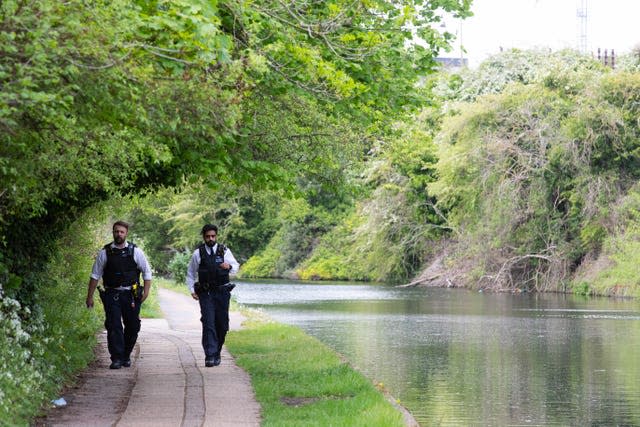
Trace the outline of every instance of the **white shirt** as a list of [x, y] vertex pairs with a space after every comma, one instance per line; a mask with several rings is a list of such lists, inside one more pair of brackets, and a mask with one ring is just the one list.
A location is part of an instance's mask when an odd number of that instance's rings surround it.
[[[152, 272], [149, 264], [142, 250], [136, 246], [133, 254], [134, 260], [139, 269], [142, 273], [143, 280], [148, 281], [152, 280]], [[103, 275], [107, 260], [106, 250], [103, 247], [98, 253], [93, 265], [92, 271], [90, 276], [92, 279], [99, 280]], [[112, 242], [110, 247], [115, 248], [118, 247]], [[123, 247], [125, 247], [129, 244], [125, 241]]]
[[[191, 260], [188, 266], [186, 278], [186, 282], [190, 292], [194, 294], [194, 283], [198, 281], [198, 271], [201, 260], [199, 249], [196, 249], [193, 253]], [[230, 250], [231, 249], [225, 248], [223, 261], [231, 265], [231, 269], [229, 270], [229, 274], [234, 274], [238, 272], [239, 268], [239, 264]], [[205, 249], [208, 255], [216, 252], [218, 244], [217, 243], [211, 248], [205, 244]]]

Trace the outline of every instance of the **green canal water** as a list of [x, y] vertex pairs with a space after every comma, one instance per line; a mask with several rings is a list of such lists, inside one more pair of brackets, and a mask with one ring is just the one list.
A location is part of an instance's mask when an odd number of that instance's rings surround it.
[[526, 295], [492, 294], [450, 289], [400, 288], [380, 285], [303, 283], [295, 282], [239, 283], [233, 293], [240, 304], [263, 310], [278, 321], [299, 327], [339, 352], [375, 383], [381, 382], [415, 417], [422, 426], [640, 426], [640, 301], [554, 295]]

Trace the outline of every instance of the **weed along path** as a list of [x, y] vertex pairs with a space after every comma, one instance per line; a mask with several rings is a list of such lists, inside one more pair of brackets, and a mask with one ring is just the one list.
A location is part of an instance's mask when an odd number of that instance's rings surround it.
[[[201, 345], [201, 328], [198, 303], [187, 296], [164, 289], [159, 289], [160, 304], [166, 319], [143, 319], [142, 326], [131, 367], [114, 370], [107, 369], [110, 362], [106, 345], [106, 333], [100, 336], [97, 360], [80, 377], [77, 386], [66, 391], [63, 396], [67, 402], [66, 406], [51, 410], [46, 416], [35, 421], [37, 426], [152, 426], [156, 427], [227, 426], [260, 426], [260, 407], [255, 398], [248, 374], [238, 367], [225, 347], [222, 353], [222, 362], [219, 366], [206, 368], [204, 364], [204, 355]], [[239, 329], [241, 320], [240, 313], [231, 313], [231, 329]]]

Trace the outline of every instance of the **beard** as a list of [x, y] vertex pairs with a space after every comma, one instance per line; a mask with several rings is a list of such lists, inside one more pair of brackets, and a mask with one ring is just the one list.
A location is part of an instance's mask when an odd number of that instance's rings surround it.
[[114, 237], [114, 242], [119, 245], [124, 243], [125, 239], [123, 237], [117, 236], [119, 237]]
[[209, 241], [205, 243], [207, 244], [206, 245], [211, 248], [217, 243], [214, 241]]

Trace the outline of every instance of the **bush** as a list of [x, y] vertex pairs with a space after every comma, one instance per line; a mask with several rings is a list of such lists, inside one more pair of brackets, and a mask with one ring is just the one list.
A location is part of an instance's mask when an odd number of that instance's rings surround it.
[[325, 249], [316, 251], [306, 264], [308, 266], [297, 269], [297, 274], [301, 280], [348, 280], [353, 278], [350, 273], [349, 266], [342, 257], [336, 254], [332, 253], [329, 250]]
[[278, 277], [277, 275], [276, 266], [278, 261], [281, 257], [281, 253], [278, 249], [272, 248], [267, 248], [267, 249], [252, 257], [243, 265], [239, 277], [252, 278], [259, 278]]
[[640, 279], [637, 272], [640, 261], [640, 186], [635, 186], [612, 209], [611, 217], [616, 219], [614, 230], [605, 236], [601, 251], [596, 259], [578, 272], [571, 285], [574, 292], [582, 293], [584, 289], [583, 284], [588, 283], [588, 291], [593, 294], [613, 296], [634, 297], [640, 296]]
[[[19, 302], [4, 295], [0, 287], [0, 419], [0, 425], [10, 425], [18, 421], [24, 422], [36, 410], [40, 403], [46, 396], [46, 391], [42, 386], [46, 378], [37, 365], [37, 359], [42, 358], [45, 352], [44, 331], [43, 318], [33, 319], [30, 310], [26, 307], [21, 306]], [[31, 318], [29, 322], [24, 321]]]
[[99, 221], [87, 219], [73, 224], [58, 236], [58, 240], [52, 243], [51, 259], [43, 265], [42, 269], [31, 274], [28, 279], [29, 284], [34, 288], [32, 298], [35, 302], [30, 307], [7, 295], [3, 289], [4, 283], [0, 282], [0, 425], [26, 425], [44, 403], [54, 398], [61, 387], [73, 379], [73, 373], [85, 367], [94, 356], [93, 351], [96, 341], [95, 335], [103, 320], [100, 299], [93, 310], [87, 310], [84, 305], [86, 294], [86, 285], [95, 253], [102, 244], [104, 235], [90, 231], [100, 229]]
[[184, 250], [186, 251], [174, 253], [175, 254], [169, 263], [168, 269], [172, 276], [176, 284], [186, 284], [186, 274], [189, 262], [190, 262], [192, 254], [191, 252]]
[[[437, 141], [440, 148], [436, 182], [427, 186], [441, 211], [445, 212], [457, 243], [451, 246], [446, 262], [448, 273], [457, 286], [474, 286], [499, 290], [512, 289], [562, 291], [585, 261], [597, 260], [605, 242], [610, 246], [608, 259], [615, 262], [613, 277], [600, 275], [597, 293], [633, 294], [632, 268], [632, 254], [638, 249], [628, 231], [614, 241], [607, 237], [619, 232], [620, 216], [611, 209], [638, 179], [640, 164], [640, 129], [638, 125], [640, 74], [613, 72], [581, 60], [567, 62], [567, 73], [532, 74], [519, 84], [514, 80], [495, 94], [473, 97], [474, 102], [458, 104], [456, 114], [444, 119]], [[573, 287], [583, 293], [580, 284]], [[608, 263], [605, 271], [613, 273]]]

